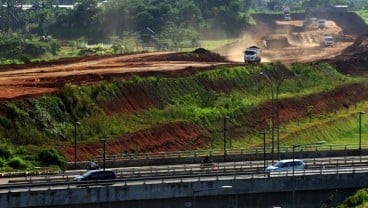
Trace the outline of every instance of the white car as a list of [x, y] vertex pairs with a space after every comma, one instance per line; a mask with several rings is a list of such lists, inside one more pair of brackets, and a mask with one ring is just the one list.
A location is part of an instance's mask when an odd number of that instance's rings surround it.
[[266, 168], [266, 172], [274, 172], [289, 171], [293, 171], [293, 168], [295, 171], [299, 171], [304, 170], [304, 167], [305, 165], [303, 161], [299, 159], [285, 159], [287, 160], [282, 160], [278, 161], [273, 165], [270, 166]]

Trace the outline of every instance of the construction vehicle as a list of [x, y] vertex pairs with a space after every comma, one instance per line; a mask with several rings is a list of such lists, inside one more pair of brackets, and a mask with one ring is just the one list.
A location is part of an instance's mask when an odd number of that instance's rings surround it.
[[325, 24], [326, 20], [324, 19], [318, 19], [318, 28], [320, 29], [324, 29], [325, 28]]
[[244, 52], [244, 62], [247, 63], [260, 63], [261, 61], [261, 57], [260, 52], [261, 54], [261, 48], [260, 48], [256, 46], [252, 46], [247, 48], [246, 48]]
[[321, 44], [323, 47], [332, 47], [334, 44], [334, 40], [333, 36], [329, 35], [325, 35], [322, 37]]
[[283, 8], [284, 20], [289, 21], [291, 20], [290, 7], [291, 6], [283, 6]]

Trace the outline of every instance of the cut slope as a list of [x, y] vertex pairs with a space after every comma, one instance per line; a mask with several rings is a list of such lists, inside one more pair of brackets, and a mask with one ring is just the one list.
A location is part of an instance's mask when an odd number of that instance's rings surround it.
[[[133, 133], [106, 141], [106, 154], [112, 154], [138, 152], [154, 152], [186, 150], [195, 149], [205, 147], [209, 140], [209, 139], [205, 137], [202, 130], [193, 125], [182, 123], [173, 123], [146, 130]], [[77, 153], [78, 161], [85, 161], [102, 154], [102, 142], [90, 142], [88, 143], [78, 145]], [[64, 154], [69, 162], [74, 160], [74, 147], [70, 146], [68, 147], [63, 147], [59, 148], [60, 152]]]

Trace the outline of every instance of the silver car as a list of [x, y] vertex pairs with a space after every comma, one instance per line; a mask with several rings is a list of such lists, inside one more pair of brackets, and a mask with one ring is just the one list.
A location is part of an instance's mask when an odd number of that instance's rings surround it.
[[266, 169], [267, 172], [274, 172], [289, 171], [293, 171], [293, 170], [297, 171], [304, 170], [305, 165], [303, 161], [299, 159], [288, 159], [284, 160], [281, 160], [276, 162], [275, 164], [268, 167]]

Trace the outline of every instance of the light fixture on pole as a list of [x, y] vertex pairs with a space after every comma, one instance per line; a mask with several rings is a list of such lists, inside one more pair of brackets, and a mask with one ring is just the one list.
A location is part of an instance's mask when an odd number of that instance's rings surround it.
[[274, 135], [275, 117], [275, 110], [274, 93], [274, 85], [272, 81], [266, 73], [262, 72], [258, 73], [263, 76], [268, 80], [271, 87], [271, 100], [272, 110], [271, 115], [272, 113], [271, 120], [271, 137], [272, 139], [271, 144], [272, 142], [271, 150], [271, 154], [272, 164], [274, 161]]
[[75, 171], [77, 168], [77, 164], [76, 166], [77, 160], [77, 126], [81, 124], [79, 123], [81, 122], [78, 121], [74, 122], [74, 167]]

